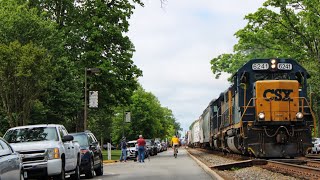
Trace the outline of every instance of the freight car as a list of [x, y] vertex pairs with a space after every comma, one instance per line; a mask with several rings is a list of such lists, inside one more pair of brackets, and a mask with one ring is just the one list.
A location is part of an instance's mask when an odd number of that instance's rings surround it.
[[[211, 148], [227, 152], [251, 155], [257, 157], [262, 157], [266, 158], [277, 157], [291, 158], [293, 157], [302, 156], [308, 152], [312, 146], [312, 132], [315, 132], [316, 123], [315, 116], [307, 98], [307, 80], [310, 76], [306, 70], [294, 60], [290, 59], [253, 59], [244, 64], [232, 77], [232, 85], [216, 99], [211, 101], [209, 105], [199, 119], [210, 117], [208, 124], [202, 123], [199, 134], [202, 135], [205, 143], [208, 136]], [[204, 131], [207, 125], [209, 125], [209, 131]], [[205, 144], [198, 143], [199, 145], [205, 146]], [[193, 123], [191, 128], [197, 124]]]
[[199, 147], [200, 145], [200, 137], [199, 130], [200, 132], [199, 125], [199, 119], [195, 121], [191, 124], [190, 128], [191, 132], [190, 146], [191, 145], [193, 147]]

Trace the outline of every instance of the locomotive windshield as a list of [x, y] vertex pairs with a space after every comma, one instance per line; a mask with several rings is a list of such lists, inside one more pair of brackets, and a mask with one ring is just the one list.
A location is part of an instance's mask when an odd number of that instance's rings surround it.
[[255, 81], [262, 80], [281, 80], [292, 79], [290, 78], [288, 73], [255, 73], [254, 75]]

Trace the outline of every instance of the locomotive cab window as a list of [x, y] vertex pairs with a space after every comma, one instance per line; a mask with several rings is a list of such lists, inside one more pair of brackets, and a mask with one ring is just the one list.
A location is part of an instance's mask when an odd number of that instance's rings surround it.
[[296, 72], [295, 75], [296, 80], [299, 82], [299, 89], [301, 89], [303, 87], [304, 83], [304, 74], [301, 72]]
[[244, 72], [241, 74], [240, 81], [240, 86], [239, 84], [240, 88], [245, 89], [246, 89], [249, 83], [249, 73], [248, 72]]
[[262, 80], [285, 80], [290, 79], [290, 77], [288, 73], [255, 73], [254, 75], [255, 81]]
[[215, 106], [214, 105], [213, 110], [216, 114], [218, 112], [218, 108], [219, 107]]

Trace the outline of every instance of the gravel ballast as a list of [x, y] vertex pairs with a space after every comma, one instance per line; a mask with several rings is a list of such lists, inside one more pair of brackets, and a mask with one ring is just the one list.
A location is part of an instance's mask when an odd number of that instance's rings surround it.
[[[289, 176], [284, 175], [280, 173], [276, 173], [259, 167], [253, 166], [252, 167], [242, 168], [237, 169], [220, 171], [215, 171], [219, 174], [224, 178], [226, 179], [245, 180], [276, 180], [274, 179], [281, 180], [298, 180], [301, 178], [297, 178]], [[219, 156], [199, 150], [198, 149], [188, 148], [189, 153], [209, 167], [220, 165], [228, 163], [236, 162], [236, 160]]]

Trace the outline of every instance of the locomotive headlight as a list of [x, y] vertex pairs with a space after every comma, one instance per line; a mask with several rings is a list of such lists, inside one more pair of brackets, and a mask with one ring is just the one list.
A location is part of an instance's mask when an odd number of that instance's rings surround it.
[[296, 118], [298, 119], [302, 119], [303, 117], [303, 113], [299, 112], [296, 114]]
[[276, 68], [276, 61], [277, 60], [273, 59], [271, 61], [271, 68], [274, 69]]
[[261, 121], [262, 120], [265, 118], [265, 114], [262, 112], [261, 111], [258, 115], [258, 117]]

